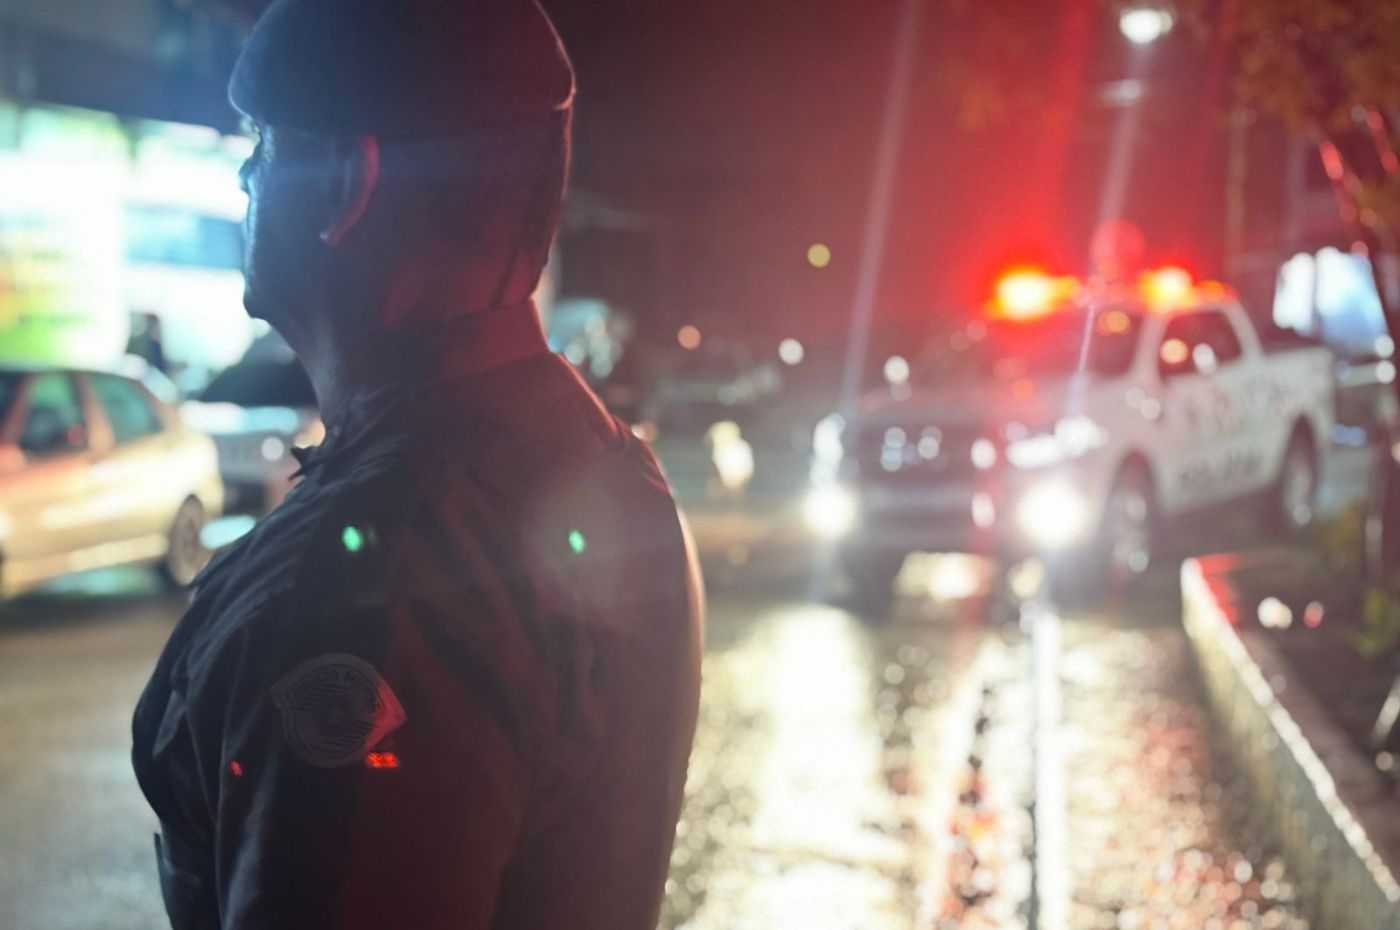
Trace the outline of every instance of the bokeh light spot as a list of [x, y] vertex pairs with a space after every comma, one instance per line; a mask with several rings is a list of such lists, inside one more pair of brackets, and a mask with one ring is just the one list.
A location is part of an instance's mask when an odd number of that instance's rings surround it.
[[788, 338], [781, 342], [779, 348], [779, 357], [786, 364], [790, 366], [800, 365], [805, 360], [805, 347], [798, 339]]

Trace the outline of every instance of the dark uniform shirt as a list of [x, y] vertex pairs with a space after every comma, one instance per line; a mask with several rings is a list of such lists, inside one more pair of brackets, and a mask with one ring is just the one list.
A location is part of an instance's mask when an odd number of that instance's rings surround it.
[[165, 901], [176, 930], [570, 928], [580, 930], [655, 930], [678, 815], [698, 702], [701, 604], [692, 551], [662, 475], [649, 451], [604, 410], [565, 362], [541, 355], [485, 374], [426, 376], [416, 388], [377, 397], [304, 463], [304, 477], [282, 507], [206, 569], [136, 711], [134, 761], [140, 785], [163, 823], [157, 849]]

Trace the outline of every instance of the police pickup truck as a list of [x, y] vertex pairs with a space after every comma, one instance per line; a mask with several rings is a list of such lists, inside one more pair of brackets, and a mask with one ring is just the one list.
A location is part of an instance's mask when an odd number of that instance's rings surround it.
[[1130, 581], [1151, 565], [1161, 528], [1169, 522], [1247, 500], [1264, 501], [1281, 530], [1298, 532], [1310, 524], [1334, 418], [1332, 358], [1328, 350], [1297, 340], [1265, 345], [1243, 308], [1223, 285], [1195, 282], [1179, 268], [1147, 273], [1132, 287], [1094, 287], [1028, 270], [1003, 277], [985, 314], [937, 340], [906, 380], [907, 364], [890, 387], [863, 399], [855, 411], [822, 420], [814, 436], [813, 474], [804, 513], [811, 530], [833, 543], [859, 596], [886, 598], [907, 554], [916, 551], [979, 552], [1013, 561], [1036, 555], [1051, 569], [1051, 579], [1097, 590]]

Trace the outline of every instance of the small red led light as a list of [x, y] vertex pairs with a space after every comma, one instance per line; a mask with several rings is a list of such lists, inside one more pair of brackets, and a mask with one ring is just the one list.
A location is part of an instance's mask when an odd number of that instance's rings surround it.
[[240, 762], [236, 760], [230, 762], [229, 766], [229, 770], [232, 775], [237, 778], [243, 777], [244, 773], [244, 769]]
[[366, 766], [373, 769], [396, 769], [400, 767], [400, 762], [398, 757], [395, 753], [387, 752], [381, 752], [377, 753], [370, 753], [366, 759]]

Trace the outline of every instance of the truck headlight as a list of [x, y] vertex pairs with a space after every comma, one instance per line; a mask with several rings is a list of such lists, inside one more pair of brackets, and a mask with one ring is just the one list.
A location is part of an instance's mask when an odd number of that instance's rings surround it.
[[1089, 506], [1083, 495], [1066, 481], [1054, 480], [1035, 485], [1022, 499], [1016, 513], [1022, 533], [1035, 545], [1045, 550], [1058, 550], [1079, 542], [1085, 535], [1089, 527]]
[[835, 540], [849, 533], [856, 523], [858, 506], [854, 495], [848, 490], [838, 485], [833, 484], [814, 487], [809, 493], [804, 505], [804, 514], [808, 527], [822, 539]]
[[826, 482], [836, 479], [844, 454], [844, 443], [843, 438], [846, 425], [844, 418], [839, 414], [831, 414], [820, 421], [816, 426], [813, 433], [811, 475], [813, 482]]

